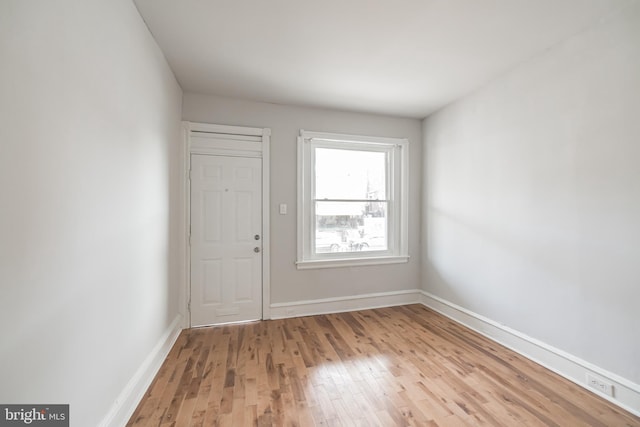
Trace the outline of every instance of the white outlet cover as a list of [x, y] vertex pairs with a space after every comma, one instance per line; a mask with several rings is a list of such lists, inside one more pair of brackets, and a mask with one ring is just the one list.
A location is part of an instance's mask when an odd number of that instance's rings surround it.
[[614, 395], [614, 389], [612, 383], [601, 379], [587, 372], [586, 377], [586, 381], [588, 386], [606, 395], [613, 397]]

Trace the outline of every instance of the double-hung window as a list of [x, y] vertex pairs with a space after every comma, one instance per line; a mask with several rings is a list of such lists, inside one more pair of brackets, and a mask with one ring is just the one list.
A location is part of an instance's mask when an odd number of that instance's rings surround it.
[[388, 138], [301, 131], [298, 141], [298, 269], [407, 262], [408, 258], [407, 213], [408, 139]]

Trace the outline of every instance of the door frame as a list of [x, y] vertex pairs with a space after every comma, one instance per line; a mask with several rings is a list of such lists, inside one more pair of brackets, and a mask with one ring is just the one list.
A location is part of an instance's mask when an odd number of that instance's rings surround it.
[[271, 129], [199, 123], [183, 121], [184, 154], [185, 158], [184, 166], [185, 170], [183, 191], [185, 196], [184, 228], [185, 240], [185, 281], [182, 298], [186, 327], [191, 327], [191, 247], [190, 243], [191, 231], [191, 195], [190, 186], [191, 154], [212, 155], [231, 157], [249, 157], [262, 159], [262, 312], [262, 319], [270, 319], [270, 195], [269, 188], [270, 165], [269, 150]]

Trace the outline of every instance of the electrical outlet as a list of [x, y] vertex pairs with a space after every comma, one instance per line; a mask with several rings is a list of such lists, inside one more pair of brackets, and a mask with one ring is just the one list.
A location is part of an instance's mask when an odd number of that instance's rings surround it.
[[614, 397], [614, 392], [613, 385], [609, 382], [600, 379], [594, 376], [589, 373], [586, 374], [586, 379], [588, 386], [594, 389], [599, 391], [604, 394], [610, 396]]

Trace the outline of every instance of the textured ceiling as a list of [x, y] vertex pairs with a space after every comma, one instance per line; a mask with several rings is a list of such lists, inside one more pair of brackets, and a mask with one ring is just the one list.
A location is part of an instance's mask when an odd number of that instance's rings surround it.
[[133, 0], [164, 53], [183, 89], [187, 92], [227, 96], [276, 103], [310, 106], [420, 118], [469, 93], [517, 65], [594, 24], [597, 20], [630, 0], [321, 0]]

